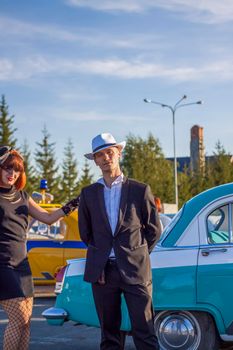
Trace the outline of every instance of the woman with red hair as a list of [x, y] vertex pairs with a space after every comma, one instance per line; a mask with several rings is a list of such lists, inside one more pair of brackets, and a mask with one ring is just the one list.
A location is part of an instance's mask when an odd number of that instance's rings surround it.
[[27, 257], [26, 244], [26, 234], [28, 226], [28, 215], [47, 224], [51, 224], [78, 207], [78, 198], [71, 201], [61, 208], [49, 213], [38, 205], [23, 189], [26, 183], [26, 178], [23, 158], [18, 151], [3, 145], [0, 149], [0, 304], [7, 314], [9, 321], [4, 334], [3, 350], [27, 350], [29, 346], [30, 324], [33, 302], [33, 288], [32, 275]]

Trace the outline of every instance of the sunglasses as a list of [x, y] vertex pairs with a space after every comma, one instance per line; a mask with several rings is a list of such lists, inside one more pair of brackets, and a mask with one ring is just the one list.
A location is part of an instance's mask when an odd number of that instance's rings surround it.
[[7, 172], [9, 174], [10, 174], [14, 171], [16, 173], [20, 173], [21, 171], [18, 167], [10, 166], [4, 166], [0, 165], [0, 168]]

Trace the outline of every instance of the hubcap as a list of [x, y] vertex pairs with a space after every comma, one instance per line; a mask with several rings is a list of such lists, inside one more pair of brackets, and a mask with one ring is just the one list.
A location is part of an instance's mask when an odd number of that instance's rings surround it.
[[200, 342], [201, 334], [200, 327], [197, 320], [191, 313], [187, 311], [181, 312], [163, 312], [158, 314], [155, 319], [155, 329], [159, 342], [160, 346], [162, 350], [196, 350]]

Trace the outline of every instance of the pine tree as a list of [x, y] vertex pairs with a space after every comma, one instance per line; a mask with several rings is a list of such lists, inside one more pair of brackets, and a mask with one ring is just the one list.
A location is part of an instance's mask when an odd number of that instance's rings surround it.
[[192, 197], [209, 188], [222, 184], [233, 181], [233, 167], [232, 158], [230, 154], [226, 152], [219, 140], [216, 145], [216, 149], [213, 156], [209, 159], [204, 168], [201, 168], [195, 171], [187, 171], [186, 172], [187, 168], [181, 176], [181, 180], [180, 181], [181, 185], [179, 191], [180, 201], [180, 205]]
[[132, 135], [128, 135], [126, 146], [124, 150], [122, 163], [122, 167], [124, 174], [150, 185], [155, 196], [160, 197], [162, 202], [173, 202], [174, 198], [173, 183], [173, 170], [171, 162], [166, 160], [163, 153], [158, 140], [154, 138], [152, 134], [149, 134], [148, 138], [144, 140], [140, 137], [136, 137]]
[[94, 175], [90, 174], [90, 165], [89, 165], [87, 160], [85, 160], [84, 166], [82, 170], [82, 174], [80, 179], [79, 182], [79, 192], [81, 192], [81, 189], [89, 185], [93, 182], [93, 176]]
[[24, 140], [24, 142], [21, 148], [21, 153], [24, 159], [24, 167], [27, 178], [27, 182], [25, 188], [26, 191], [31, 195], [32, 193], [38, 186], [39, 185], [38, 180], [36, 176], [35, 169], [31, 163], [31, 152], [30, 152], [28, 144], [26, 140]]
[[208, 188], [208, 184], [206, 180], [206, 171], [203, 171], [205, 170], [200, 168], [196, 171], [191, 173], [190, 180], [190, 193], [191, 197], [192, 197], [200, 193]]
[[14, 134], [17, 129], [18, 128], [13, 128], [14, 120], [14, 115], [9, 116], [8, 107], [4, 96], [3, 94], [1, 99], [0, 106], [0, 145], [7, 145], [13, 147], [11, 148], [15, 148], [17, 140], [14, 138]]
[[186, 165], [185, 168], [184, 167], [183, 172], [179, 172], [178, 174], [179, 192], [179, 207], [180, 207], [188, 200], [192, 197], [191, 189], [192, 187], [191, 180], [191, 176], [189, 168]]
[[[54, 197], [55, 202], [60, 200], [59, 184], [60, 178], [58, 174], [58, 169], [60, 168], [56, 165], [55, 152], [55, 142], [49, 142], [51, 137], [47, 130], [45, 125], [42, 131], [43, 137], [41, 142], [37, 142], [38, 147], [35, 152], [35, 156], [36, 170], [38, 179], [46, 179], [48, 184], [48, 190]], [[36, 189], [39, 190], [39, 188]]]
[[233, 181], [233, 164], [231, 161], [232, 157], [230, 153], [227, 153], [222, 144], [221, 144], [219, 140], [216, 144], [213, 160], [208, 164], [209, 168], [209, 173], [208, 171], [209, 178], [209, 182], [212, 186], [216, 186]]
[[69, 138], [67, 145], [64, 150], [64, 158], [62, 166], [62, 174], [60, 198], [61, 202], [66, 202], [70, 200], [78, 195], [79, 186], [77, 178], [78, 178], [77, 161], [74, 154], [74, 149], [72, 141]]

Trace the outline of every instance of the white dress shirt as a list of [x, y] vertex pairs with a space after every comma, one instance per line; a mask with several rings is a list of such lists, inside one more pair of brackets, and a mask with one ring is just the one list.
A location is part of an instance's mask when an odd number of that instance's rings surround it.
[[[103, 178], [99, 179], [97, 182], [102, 184], [104, 187], [104, 199], [107, 215], [113, 236], [117, 225], [119, 213], [120, 200], [121, 196], [121, 192], [124, 175], [123, 176], [123, 172], [121, 175], [117, 177], [115, 181], [111, 184], [111, 187], [107, 187], [105, 183]], [[115, 257], [114, 250], [112, 249], [109, 257], [113, 258]]]

